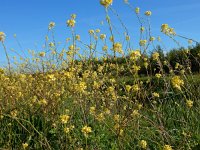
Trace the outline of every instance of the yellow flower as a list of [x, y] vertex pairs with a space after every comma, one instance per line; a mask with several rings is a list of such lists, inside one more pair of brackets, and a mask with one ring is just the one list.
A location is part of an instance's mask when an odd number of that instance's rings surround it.
[[114, 114], [114, 120], [115, 122], [119, 122], [120, 118], [120, 115], [116, 114], [115, 116]]
[[161, 27], [161, 32], [162, 32], [166, 33], [169, 27], [169, 25], [167, 24], [162, 24]]
[[96, 33], [100, 33], [100, 29], [96, 29], [95, 31]]
[[18, 113], [18, 111], [16, 110], [11, 111], [10, 113], [12, 117], [16, 117]]
[[158, 52], [154, 52], [152, 55], [153, 60], [158, 60], [159, 56], [160, 56]]
[[114, 37], [112, 36], [110, 36], [109, 40], [112, 42], [114, 42]]
[[162, 75], [158, 73], [156, 73], [155, 76], [156, 78], [160, 78]]
[[186, 100], [186, 103], [187, 107], [191, 108], [193, 105], [193, 101], [191, 100]]
[[69, 115], [61, 115], [60, 118], [62, 123], [65, 124], [69, 121], [70, 117]]
[[135, 92], [139, 91], [139, 89], [140, 89], [138, 84], [134, 84], [136, 85], [132, 85], [134, 86], [132, 87]]
[[80, 35], [76, 35], [75, 39], [79, 41], [80, 41]]
[[159, 97], [159, 93], [154, 92], [152, 95], [155, 97]]
[[145, 27], [141, 27], [140, 30], [142, 33], [145, 29]]
[[105, 7], [107, 7], [112, 4], [113, 0], [100, 0], [100, 4], [104, 6]]
[[49, 25], [48, 29], [50, 30], [55, 27], [55, 22], [50, 22]]
[[122, 48], [122, 44], [118, 42], [116, 43], [114, 43], [113, 49], [115, 52], [122, 53], [123, 52]]
[[70, 128], [66, 127], [65, 126], [64, 131], [66, 134], [70, 132]]
[[181, 80], [179, 76], [174, 76], [171, 81], [172, 83], [172, 85], [173, 87], [179, 89], [177, 90], [181, 90], [181, 86], [185, 85], [184, 84], [184, 81], [182, 79]]
[[22, 145], [24, 150], [25, 149], [28, 147], [28, 143], [23, 143]]
[[131, 92], [130, 91], [132, 87], [130, 85], [126, 85], [126, 87], [125, 87], [127, 91], [127, 92]]
[[137, 60], [141, 55], [140, 51], [138, 50], [134, 50], [136, 51], [132, 51], [130, 54], [130, 59], [133, 60]]
[[140, 114], [138, 110], [134, 110], [131, 115], [133, 117], [138, 117]]
[[85, 136], [89, 136], [87, 135], [92, 132], [92, 128], [87, 126], [87, 125], [83, 127], [81, 131], [82, 131], [82, 132]]
[[4, 42], [5, 38], [5, 36], [6, 36], [4, 32], [0, 32], [0, 42]]
[[152, 12], [150, 11], [146, 11], [145, 14], [147, 16], [151, 16]]
[[165, 145], [163, 148], [163, 150], [173, 150], [171, 146], [169, 145]]
[[95, 115], [96, 108], [94, 107], [90, 107], [90, 114]]
[[148, 148], [147, 147], [147, 142], [145, 140], [141, 140], [139, 143], [139, 146], [144, 149]]
[[71, 17], [71, 19], [76, 19], [76, 14], [72, 14]]
[[70, 27], [74, 27], [76, 22], [74, 19], [70, 19], [68, 20], [67, 21], [67, 26]]
[[100, 40], [101, 38], [102, 40], [106, 38], [106, 35], [105, 34], [101, 34], [100, 36]]
[[153, 41], [155, 40], [155, 37], [149, 37], [151, 38], [148, 40]]
[[140, 8], [138, 7], [135, 8], [135, 13], [138, 14], [139, 14], [140, 10]]
[[147, 40], [140, 40], [139, 45], [141, 46], [145, 46], [147, 42]]
[[39, 55], [41, 57], [45, 57], [46, 53], [44, 52], [40, 52]]

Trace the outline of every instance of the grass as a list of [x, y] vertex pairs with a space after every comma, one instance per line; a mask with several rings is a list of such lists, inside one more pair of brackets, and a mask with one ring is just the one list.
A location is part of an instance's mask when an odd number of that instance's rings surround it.
[[[52, 33], [52, 38], [46, 38], [44, 50], [40, 52], [29, 51], [31, 55], [29, 59], [21, 58], [21, 60], [12, 64], [10, 58], [7, 57], [8, 63], [8, 67], [0, 69], [0, 149], [27, 149], [64, 150], [68, 149], [83, 150], [102, 150], [106, 149], [115, 150], [121, 150], [125, 149], [136, 150], [142, 150], [146, 149], [157, 150], [200, 150], [200, 85], [200, 74], [193, 74], [188, 66], [190, 63], [188, 57], [184, 55], [188, 63], [186, 64], [180, 62], [173, 70], [168, 59], [163, 61], [159, 53], [155, 52], [150, 56], [145, 53], [152, 41], [144, 40], [140, 41], [140, 50], [130, 50], [130, 46], [123, 49], [125, 44], [114, 41], [113, 37], [112, 24], [108, 12], [114, 12], [109, 6], [111, 1], [105, 1], [101, 3], [106, 8], [106, 17], [110, 32], [110, 37], [111, 52], [108, 53], [106, 42], [106, 36], [102, 36], [100, 30], [90, 30], [89, 35], [91, 39], [90, 44], [83, 44], [79, 35], [75, 35], [75, 23], [76, 15], [73, 14], [67, 22], [68, 27], [71, 29], [71, 39], [67, 40], [70, 44], [59, 52], [54, 37], [54, 29], [55, 23], [51, 22], [49, 25], [49, 34]], [[104, 45], [102, 59], [93, 57], [97, 50], [97, 42], [99, 38]], [[162, 27], [162, 32], [171, 38], [175, 36], [170, 27], [166, 25]], [[7, 49], [5, 45], [5, 34], [0, 31], [0, 39], [7, 56], [8, 56]], [[78, 48], [79, 44], [88, 50], [88, 55], [81, 55]], [[147, 72], [155, 72], [157, 69], [157, 74], [153, 73], [142, 76], [139, 72], [142, 67]], [[140, 30], [141, 35], [150, 35], [150, 30], [144, 32]], [[139, 8], [135, 12], [140, 22]], [[130, 41], [127, 34], [125, 38], [128, 46]], [[113, 61], [110, 61], [110, 53], [113, 53]], [[164, 72], [164, 68], [168, 67], [169, 73]], [[130, 53], [129, 57], [124, 57], [127, 51]], [[146, 13], [147, 17], [152, 13], [148, 12]], [[94, 61], [100, 59], [100, 61]]]

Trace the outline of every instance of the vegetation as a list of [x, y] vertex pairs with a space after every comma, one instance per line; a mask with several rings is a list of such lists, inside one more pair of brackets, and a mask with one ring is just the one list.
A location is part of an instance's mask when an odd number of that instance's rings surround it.
[[[8, 60], [8, 66], [0, 69], [0, 149], [49, 149], [62, 150], [74, 149], [78, 150], [89, 149], [102, 150], [106, 149], [117, 150], [128, 149], [132, 150], [136, 149], [167, 150], [196, 150], [200, 149], [200, 77], [199, 73], [200, 47], [197, 43], [194, 47], [175, 49], [165, 54], [160, 46], [154, 47], [153, 53], [149, 53], [150, 45], [154, 45], [155, 38], [151, 35], [150, 25], [145, 26], [145, 19], [149, 20], [151, 15], [151, 11], [147, 11], [142, 15], [139, 8], [135, 8], [135, 14], [138, 18], [141, 25], [139, 32], [141, 37], [138, 49], [132, 49], [130, 37], [126, 28], [118, 15], [111, 6], [112, 0], [101, 0], [100, 3], [106, 10], [106, 20], [110, 33], [104, 34], [98, 29], [89, 31], [90, 40], [90, 44], [84, 44], [81, 40], [81, 36], [75, 33], [76, 17], [74, 13], [66, 23], [71, 32], [71, 37], [67, 39], [65, 46], [60, 52], [54, 38], [54, 31], [55, 23], [51, 22], [48, 27], [48, 35], [44, 38], [46, 39], [44, 48], [42, 52], [29, 51], [30, 57], [23, 57], [18, 54], [20, 61], [16, 59], [12, 60], [9, 56], [5, 43], [5, 34], [0, 31], [0, 40]], [[114, 13], [119, 19], [126, 32], [124, 39], [125, 42], [116, 42], [117, 36], [114, 35], [113, 26], [108, 13]], [[161, 32], [175, 41], [176, 36], [180, 36], [167, 24], [161, 25]], [[125, 4], [132, 9], [133, 7], [125, 0]], [[101, 52], [98, 42], [103, 44]], [[86, 50], [86, 56], [81, 50]], [[190, 43], [195, 41], [189, 38]]]

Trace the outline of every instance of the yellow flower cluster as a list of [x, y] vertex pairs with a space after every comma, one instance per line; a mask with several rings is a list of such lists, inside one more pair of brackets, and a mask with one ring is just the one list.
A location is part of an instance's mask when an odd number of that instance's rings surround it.
[[165, 145], [163, 149], [164, 150], [173, 150], [171, 146], [169, 145]]
[[145, 14], [147, 16], [151, 16], [152, 12], [150, 11], [146, 11]]
[[60, 119], [63, 124], [65, 124], [69, 121], [70, 117], [69, 115], [62, 115], [61, 114]]
[[68, 27], [74, 27], [76, 22], [75, 19], [76, 19], [76, 15], [74, 14], [72, 14], [71, 17], [71, 19], [67, 20], [66, 24], [67, 24]]
[[152, 55], [153, 60], [158, 60], [160, 55], [159, 54], [158, 52], [154, 52]]
[[171, 81], [172, 82], [172, 86], [177, 89], [180, 90], [181, 90], [181, 86], [185, 85], [184, 84], [184, 82], [181, 78], [180, 80], [180, 76], [174, 76]]
[[92, 128], [86, 125], [86, 126], [83, 127], [81, 131], [82, 131], [82, 132], [85, 136], [89, 136], [87, 135], [92, 132]]
[[134, 50], [136, 51], [131, 51], [130, 54], [130, 59], [133, 60], [138, 60], [136, 59], [140, 58], [141, 55], [140, 50]]
[[141, 140], [139, 143], [139, 145], [142, 149], [146, 149], [147, 147], [147, 142], [145, 140]]
[[113, 0], [100, 0], [100, 4], [104, 6], [105, 7], [107, 7], [112, 4]]
[[114, 51], [119, 53], [123, 53], [122, 46], [122, 44], [118, 42], [116, 43], [114, 43], [113, 48]]
[[0, 42], [4, 42], [5, 38], [5, 36], [6, 36], [4, 32], [0, 32]]
[[49, 25], [48, 29], [50, 30], [55, 27], [55, 22], [50, 22]]
[[191, 108], [193, 105], [193, 101], [191, 100], [186, 100], [186, 104], [188, 108]]
[[162, 24], [161, 27], [161, 32], [162, 32], [167, 35], [176, 35], [176, 33], [174, 29], [174, 28], [169, 27], [169, 25], [167, 24]]
[[145, 46], [147, 42], [147, 40], [140, 40], [139, 45], [141, 46]]

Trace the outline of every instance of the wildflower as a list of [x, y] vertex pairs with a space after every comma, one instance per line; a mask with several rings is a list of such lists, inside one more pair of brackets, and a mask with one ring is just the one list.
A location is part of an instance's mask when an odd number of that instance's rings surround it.
[[65, 124], [69, 121], [70, 117], [69, 115], [62, 115], [61, 114], [60, 119], [63, 124]]
[[184, 84], [184, 81], [182, 79], [181, 80], [179, 76], [174, 76], [171, 81], [172, 83], [172, 85], [173, 87], [179, 89], [177, 90], [181, 90], [181, 86], [185, 85]]
[[80, 35], [76, 35], [75, 38], [76, 40], [80, 41]]
[[115, 122], [119, 122], [120, 118], [120, 115], [116, 114], [115, 116], [114, 114], [114, 120]]
[[162, 75], [158, 73], [156, 73], [155, 76], [156, 78], [160, 78]]
[[113, 0], [100, 0], [100, 4], [104, 6], [105, 7], [107, 7], [112, 4]]
[[22, 145], [24, 150], [25, 149], [28, 147], [28, 143], [23, 143]]
[[159, 93], [154, 92], [152, 95], [153, 95], [153, 96], [158, 98], [159, 97]]
[[147, 40], [140, 40], [139, 45], [141, 46], [145, 46], [147, 42]]
[[149, 64], [146, 62], [144, 62], [144, 66], [147, 70], [147, 68]]
[[90, 114], [95, 115], [95, 110], [97, 109], [94, 107], [90, 107]]
[[126, 41], [129, 41], [130, 40], [130, 36], [127, 35], [126, 37]]
[[151, 16], [152, 12], [150, 11], [146, 11], [145, 14], [147, 16]]
[[102, 48], [103, 51], [107, 51], [108, 50], [108, 46], [106, 45], [105, 44]]
[[94, 30], [90, 30], [87, 32], [91, 35], [94, 34]]
[[138, 84], [133, 85], [132, 87], [135, 92], [139, 91], [139, 89], [140, 89]]
[[55, 22], [50, 22], [48, 28], [50, 30], [54, 28], [55, 26]]
[[0, 32], [0, 42], [4, 42], [5, 38], [5, 36], [6, 36], [4, 32]]
[[72, 14], [71, 17], [71, 19], [76, 19], [76, 14]]
[[154, 52], [152, 55], [153, 60], [158, 60], [159, 56], [160, 56], [158, 52]]
[[191, 100], [186, 100], [186, 103], [187, 107], [191, 108], [193, 105], [193, 101]]
[[155, 40], [155, 37], [149, 37], [151, 38], [148, 40], [153, 41]]
[[169, 27], [169, 25], [167, 24], [162, 24], [161, 27], [161, 32], [162, 32], [166, 33]]
[[47, 105], [47, 103], [46, 99], [41, 99], [38, 103], [41, 105]]
[[87, 126], [87, 125], [83, 127], [81, 131], [82, 131], [83, 134], [87, 137], [89, 133], [93, 132], [92, 131], [92, 128]]
[[140, 114], [138, 110], [134, 110], [131, 115], [133, 117], [138, 117]]
[[140, 30], [142, 33], [145, 29], [145, 27], [141, 27]]
[[114, 36], [110, 36], [109, 40], [112, 42], [114, 42]]
[[106, 38], [106, 35], [105, 34], [101, 34], [100, 36], [100, 40], [101, 38], [102, 40]]
[[135, 13], [138, 14], [139, 14], [140, 10], [140, 8], [138, 7], [135, 8]]
[[100, 29], [96, 29], [95, 31], [96, 33], [100, 33]]
[[74, 19], [68, 19], [70, 20], [66, 20], [68, 21], [66, 22], [68, 27], [74, 27], [76, 22]]
[[122, 44], [118, 42], [116, 43], [114, 43], [113, 50], [116, 52], [122, 53]]
[[49, 45], [50, 47], [54, 47], [55, 46], [53, 42], [50, 42]]
[[126, 85], [126, 88], [127, 92], [131, 92], [130, 91], [132, 87], [130, 85]]
[[41, 57], [45, 57], [46, 53], [44, 52], [40, 52], [39, 55]]
[[138, 50], [134, 50], [136, 51], [132, 51], [130, 54], [130, 59], [133, 60], [137, 60], [141, 55], [140, 51]]
[[105, 118], [103, 113], [101, 113], [97, 115], [96, 118], [98, 121], [103, 121]]
[[16, 110], [11, 111], [10, 113], [12, 117], [16, 117], [18, 113], [18, 111]]
[[141, 140], [139, 143], [139, 145], [142, 149], [146, 149], [147, 147], [147, 142], [145, 140]]
[[163, 148], [163, 150], [173, 150], [171, 146], [169, 145], [165, 145]]
[[70, 132], [70, 128], [66, 127], [65, 126], [64, 131], [66, 134]]

